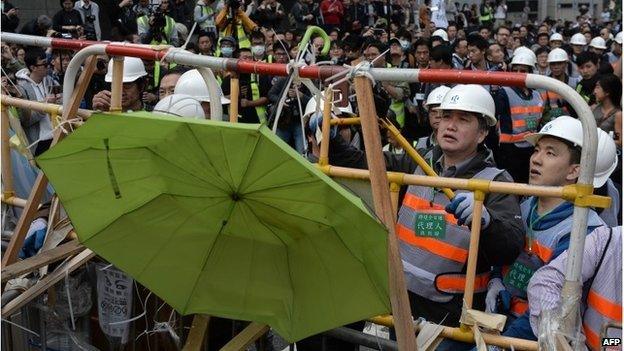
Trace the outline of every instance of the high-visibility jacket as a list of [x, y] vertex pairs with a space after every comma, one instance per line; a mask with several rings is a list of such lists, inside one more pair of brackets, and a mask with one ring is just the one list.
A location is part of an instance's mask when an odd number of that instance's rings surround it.
[[[251, 79], [250, 83], [252, 94], [252, 100], [256, 100], [260, 98], [260, 91], [259, 87], [258, 76], [255, 74], [251, 74]], [[265, 124], [266, 122], [266, 106], [256, 106], [255, 109], [260, 123]]]
[[[391, 103], [390, 108], [394, 113], [395, 114], [395, 118], [400, 127], [403, 127], [405, 123], [405, 106], [404, 102], [399, 100], [391, 99]], [[387, 67], [390, 68], [393, 66], [389, 63], [387, 63]]]
[[[542, 230], [534, 230], [530, 224], [533, 212], [536, 211], [536, 202], [530, 197], [521, 204], [521, 211], [525, 226], [526, 233], [525, 248], [516, 259], [512, 265], [503, 267], [503, 281], [506, 289], [512, 296], [511, 307], [510, 311], [512, 315], [518, 317], [524, 314], [528, 308], [527, 294], [526, 289], [530, 279], [535, 271], [549, 262], [554, 258], [553, 254], [560, 240], [571, 233], [573, 221], [573, 217], [569, 216], [550, 228]], [[587, 224], [588, 228], [596, 228], [604, 224], [595, 211], [590, 210], [588, 216], [588, 220]]]
[[482, 23], [490, 21], [493, 19], [492, 10], [489, 6], [484, 6], [483, 9], [483, 13], [480, 15], [479, 20]]
[[210, 17], [203, 22], [199, 24], [200, 29], [206, 30], [212, 28], [216, 28], [215, 26], [215, 22], [214, 11], [211, 6], [205, 5], [199, 5], [201, 8], [202, 17], [207, 15]]
[[[154, 45], [171, 44], [171, 40], [173, 33], [175, 29], [175, 20], [169, 16], [165, 15], [165, 26], [163, 30], [164, 32], [164, 39], [160, 41], [152, 40], [149, 45]], [[137, 22], [139, 26], [144, 26], [149, 28], [149, 17], [145, 15], [138, 18]]]
[[[245, 31], [243, 25], [237, 23], [236, 28], [236, 34], [233, 33], [228, 35], [234, 36], [233, 37], [237, 40], [238, 48], [250, 48], [251, 44], [250, 40]], [[222, 30], [219, 35], [221, 39], [222, 38], [226, 36], [225, 34], [225, 30]], [[219, 51], [219, 48], [217, 48], [217, 51]]]
[[[622, 323], [622, 298], [621, 293], [622, 281], [621, 277], [622, 273], [622, 257], [620, 249], [622, 244], [621, 235], [621, 227], [613, 228], [602, 255], [601, 260], [593, 278], [587, 297], [587, 304], [586, 309], [583, 315], [583, 328], [586, 338], [586, 344], [594, 351], [603, 350], [600, 337], [602, 329], [605, 324], [610, 322], [620, 324]], [[622, 334], [621, 329], [611, 328], [607, 330], [606, 337], [611, 337], [622, 338]]]
[[[448, 213], [443, 209], [450, 202], [444, 194], [429, 187], [419, 186], [409, 186], [399, 213], [399, 219], [396, 226], [404, 272], [408, 289], [413, 292], [430, 300], [442, 303], [449, 302], [455, 294], [462, 294], [465, 286], [465, 275], [463, 271], [467, 262], [470, 237], [470, 229], [466, 226], [459, 226], [453, 214]], [[487, 291], [487, 283], [489, 279], [489, 271], [477, 272], [475, 283], [475, 293], [481, 293]], [[476, 174], [473, 178], [492, 180], [504, 171], [493, 167], [487, 167]], [[418, 168], [415, 174], [424, 175], [422, 169]]]
[[520, 148], [526, 148], [531, 147], [531, 144], [524, 140], [524, 137], [539, 130], [540, 121], [542, 117], [543, 109], [543, 101], [536, 89], [531, 90], [532, 97], [527, 100], [522, 97], [513, 89], [509, 87], [502, 87], [505, 91], [507, 95], [509, 104], [511, 123], [506, 123], [501, 119], [506, 116], [501, 114], [500, 131], [500, 143], [511, 143]]

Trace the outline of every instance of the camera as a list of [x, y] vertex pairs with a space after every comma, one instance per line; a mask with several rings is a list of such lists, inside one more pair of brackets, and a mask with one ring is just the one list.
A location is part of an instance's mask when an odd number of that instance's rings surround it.
[[166, 24], [166, 20], [165, 15], [160, 7], [156, 7], [152, 13], [153, 24], [151, 25], [155, 28], [164, 28]]
[[239, 8], [240, 6], [240, 1], [238, 0], [228, 0], [227, 3], [227, 5], [231, 8], [229, 9], [235, 10]]

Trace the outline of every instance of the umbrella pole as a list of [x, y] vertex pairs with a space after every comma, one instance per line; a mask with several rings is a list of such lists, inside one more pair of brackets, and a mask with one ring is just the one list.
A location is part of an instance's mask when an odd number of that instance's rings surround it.
[[[7, 267], [16, 261], [19, 251], [22, 246], [29, 227], [35, 215], [48, 182], [44, 174], [40, 171], [36, 179], [23, 212], [19, 219], [8, 247], [2, 259], [2, 266]], [[85, 68], [79, 79], [77, 86], [70, 99], [70, 103], [67, 109], [63, 109], [62, 121], [66, 121], [71, 116], [75, 116], [96, 66], [96, 56], [90, 56], [85, 64]], [[52, 141], [51, 145], [55, 144], [65, 135], [59, 130], [57, 130]]]
[[395, 329], [400, 350], [417, 350], [417, 346], [412, 321], [411, 313], [395, 231], [395, 213], [392, 213], [392, 207], [388, 185], [385, 161], [382, 153], [381, 140], [379, 132], [371, 84], [366, 77], [355, 77], [355, 84], [357, 101], [359, 108], [368, 164], [370, 172], [371, 184], [376, 214], [382, 221], [388, 230], [388, 248], [390, 295], [393, 314], [395, 318]]
[[238, 123], [238, 114], [239, 92], [240, 90], [239, 79], [236, 72], [230, 79], [231, 90], [230, 98], [229, 121], [232, 123]]
[[2, 113], [0, 117], [1, 129], [1, 155], [2, 161], [1, 172], [3, 184], [3, 188], [2, 193], [3, 197], [7, 199], [11, 198], [15, 195], [13, 183], [13, 175], [11, 165], [11, 161], [9, 137], [9, 119], [8, 110], [4, 104], [1, 108]]
[[123, 86], [123, 78], [124, 56], [114, 56], [113, 59], [113, 66], [111, 92], [111, 97], [110, 112], [122, 112], [122, 107], [121, 103]]

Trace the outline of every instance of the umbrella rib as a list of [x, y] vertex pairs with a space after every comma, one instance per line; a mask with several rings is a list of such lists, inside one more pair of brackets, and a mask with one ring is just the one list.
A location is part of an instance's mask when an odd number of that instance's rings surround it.
[[[229, 221], [224, 220], [218, 233], [215, 235], [213, 243], [210, 247], [205, 256], [200, 270], [199, 271], [190, 295], [184, 307], [184, 311], [186, 311], [199, 282], [199, 278], [204, 270], [208, 261], [209, 256], [210, 257], [215, 246], [214, 243], [221, 234]], [[229, 213], [225, 218], [230, 218], [233, 212], [237, 202], [232, 202]]]
[[[277, 189], [283, 189], [289, 187], [297, 186], [300, 185], [313, 184], [319, 181], [317, 180], [319, 179], [310, 179], [312, 180], [303, 181], [287, 184], [280, 184], [255, 190], [244, 192], [246, 195], [268, 190]], [[257, 182], [258, 181], [254, 181], [254, 182], [255, 183], [249, 184], [248, 188], [249, 187]], [[260, 179], [259, 177], [258, 180]]]
[[[206, 160], [214, 170], [218, 169], [212, 162], [209, 155], [208, 154], [204, 149], [193, 129], [191, 129], [189, 124], [185, 124], [185, 126], [189, 131], [193, 138], [196, 144], [197, 144], [204, 155]], [[233, 190], [230, 184], [227, 180], [226, 180], [221, 177], [221, 173], [217, 172], [215, 172], [216, 177], [222, 181], [224, 182], [231, 192]]]
[[[277, 167], [273, 167], [263, 174], [257, 177], [251, 183], [246, 185], [247, 189], [251, 187], [259, 181], [266, 177], [267, 176], [275, 172], [290, 162], [281, 162]], [[283, 185], [278, 185], [275, 187], [280, 187]], [[287, 161], [292, 161], [292, 159], [288, 159]], [[268, 189], [274, 188], [272, 187], [270, 188], [265, 188]], [[265, 190], [263, 189], [258, 189], [261, 190]]]
[[159, 158], [167, 162], [167, 164], [172, 166], [195, 179], [196, 179], [205, 184], [207, 184], [211, 186], [218, 186], [216, 185], [208, 182], [204, 179], [200, 177], [199, 177], [185, 169], [171, 162], [161, 155], [153, 150], [151, 147], [147, 147], [149, 151]]
[[287, 215], [289, 215], [301, 219], [319, 224], [327, 227], [330, 226], [326, 224], [306, 217], [291, 213], [285, 211], [277, 207], [261, 201], [250, 198], [246, 198], [247, 201], [252, 201], [257, 202], [264, 205], [272, 208]]

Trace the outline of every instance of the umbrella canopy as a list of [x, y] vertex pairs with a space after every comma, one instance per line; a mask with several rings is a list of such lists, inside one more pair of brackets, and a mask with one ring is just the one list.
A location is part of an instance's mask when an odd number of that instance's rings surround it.
[[292, 341], [351, 322], [390, 311], [387, 266], [387, 232], [381, 223], [368, 212], [361, 200], [340, 187], [263, 126], [183, 119], [142, 114], [95, 114], [80, 128], [36, 159], [57, 192], [83, 244], [133, 277], [183, 314], [200, 313], [269, 324], [286, 339]]

